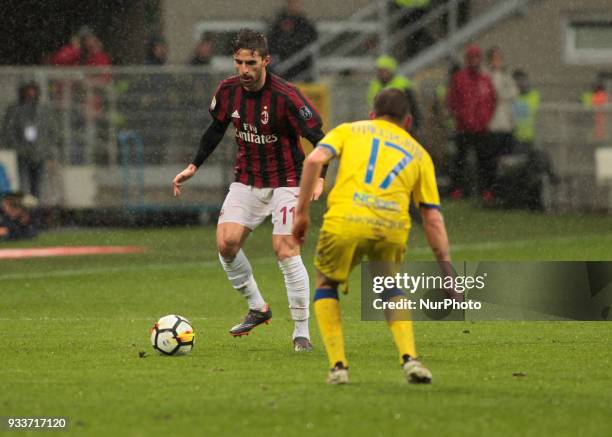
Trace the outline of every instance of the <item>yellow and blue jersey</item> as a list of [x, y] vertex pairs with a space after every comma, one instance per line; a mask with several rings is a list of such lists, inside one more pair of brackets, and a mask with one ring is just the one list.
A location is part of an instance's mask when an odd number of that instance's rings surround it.
[[440, 203], [433, 163], [429, 154], [413, 137], [398, 125], [384, 120], [377, 119], [343, 124], [330, 131], [317, 145], [332, 152], [340, 161], [335, 185], [328, 198], [328, 210], [325, 215], [322, 230], [333, 234], [386, 241], [405, 244], [411, 224], [409, 213], [410, 197], [419, 207], [439, 208]]

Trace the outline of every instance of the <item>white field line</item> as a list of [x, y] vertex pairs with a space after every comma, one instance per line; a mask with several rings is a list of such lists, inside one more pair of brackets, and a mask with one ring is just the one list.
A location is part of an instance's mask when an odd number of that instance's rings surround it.
[[[78, 316], [70, 317], [50, 317], [42, 316], [40, 317], [13, 317], [15, 318], [0, 317], [0, 322], [7, 321], [56, 321], [60, 322], [71, 321], [106, 321], [110, 320], [130, 322], [155, 321], [155, 316], [149, 317], [82, 317]], [[196, 320], [210, 320], [206, 317], [189, 317], [189, 321]]]
[[[211, 267], [218, 266], [219, 262], [215, 261], [189, 262], [163, 263], [114, 267], [87, 268], [81, 269], [66, 269], [41, 272], [0, 274], [0, 281], [21, 280], [89, 275], [139, 272], [157, 270], [189, 270], [204, 267]], [[520, 248], [535, 244], [560, 243], [578, 241], [585, 238], [594, 238], [600, 241], [612, 240], [612, 234], [601, 235], [592, 234], [576, 236], [560, 237], [533, 240], [512, 240], [459, 244], [451, 245], [451, 253], [467, 250], [495, 250], [503, 248]], [[266, 263], [275, 261], [275, 257], [256, 257], [251, 256], [250, 261], [254, 264]], [[426, 246], [407, 250], [409, 253], [420, 255], [430, 254], [430, 249]]]
[[[69, 277], [85, 275], [110, 274], [115, 273], [132, 273], [156, 270], [188, 270], [206, 267], [219, 266], [219, 261], [189, 262], [162, 263], [113, 267], [85, 268], [81, 269], [66, 269], [41, 272], [6, 274], [0, 274], [0, 281], [36, 279], [56, 277]], [[256, 264], [264, 262], [271, 262], [276, 259], [272, 257], [262, 257], [250, 260], [252, 264]]]

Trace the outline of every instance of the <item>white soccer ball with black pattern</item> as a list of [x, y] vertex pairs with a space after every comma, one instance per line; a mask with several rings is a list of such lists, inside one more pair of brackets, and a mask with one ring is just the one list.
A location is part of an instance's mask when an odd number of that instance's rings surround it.
[[188, 353], [192, 350], [194, 343], [194, 331], [190, 322], [183, 317], [176, 315], [168, 315], [163, 317], [155, 324], [151, 330], [151, 342], [155, 350], [164, 355], [184, 355]]

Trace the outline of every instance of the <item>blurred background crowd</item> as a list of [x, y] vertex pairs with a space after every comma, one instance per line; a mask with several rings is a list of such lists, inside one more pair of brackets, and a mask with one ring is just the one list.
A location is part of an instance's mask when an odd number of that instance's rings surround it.
[[[3, 196], [1, 239], [36, 235], [27, 208], [40, 210], [102, 208], [168, 208], [169, 175], [193, 157], [199, 136], [209, 119], [207, 108], [215, 84], [233, 72], [228, 42], [241, 25], [257, 28], [268, 36], [272, 58], [271, 71], [299, 84], [323, 113], [327, 129], [340, 122], [366, 117], [377, 91], [390, 87], [403, 90], [410, 102], [413, 121], [411, 132], [430, 152], [436, 165], [442, 194], [452, 200], [470, 198], [486, 207], [509, 207], [543, 211], [570, 209], [610, 210], [610, 184], [601, 182], [607, 155], [599, 150], [610, 145], [610, 62], [581, 61], [580, 43], [612, 52], [612, 46], [599, 41], [612, 31], [596, 24], [602, 1], [590, 0], [579, 6], [571, 2], [531, 1], [484, 2], [476, 0], [380, 0], [345, 8], [343, 17], [326, 20], [319, 2], [284, 0], [262, 2], [269, 15], [255, 14], [248, 2], [239, 2], [233, 10], [223, 9], [223, 17], [208, 16], [200, 2], [187, 2], [178, 9], [169, 2], [142, 0], [138, 10], [130, 10], [120, 2], [94, 3], [81, 13], [40, 10], [54, 18], [42, 25], [36, 42], [31, 35], [17, 36], [20, 27], [11, 20], [12, 40], [0, 46], [0, 108], [3, 115], [0, 140], [0, 192]], [[184, 208], [213, 212], [231, 176], [232, 141], [226, 141], [226, 151], [218, 151], [201, 185], [205, 188]], [[569, 24], [565, 36], [577, 35], [575, 46], [549, 50], [532, 23], [558, 27], [557, 9]], [[195, 10], [200, 14], [187, 32], [175, 30]], [[138, 15], [144, 18], [137, 30], [125, 29], [126, 21]], [[328, 15], [342, 13], [342, 5], [330, 2]], [[17, 15], [27, 2], [13, 4]], [[11, 150], [15, 165], [1, 153]], [[63, 24], [50, 31], [53, 21]]]

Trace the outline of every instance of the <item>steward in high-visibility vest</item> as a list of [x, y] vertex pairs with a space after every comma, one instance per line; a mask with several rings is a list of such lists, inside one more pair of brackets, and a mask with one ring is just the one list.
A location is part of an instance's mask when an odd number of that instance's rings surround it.
[[395, 2], [398, 6], [406, 8], [425, 8], [429, 6], [431, 2], [430, 0], [395, 0]]
[[412, 125], [411, 132], [418, 130], [421, 120], [421, 116], [413, 90], [413, 83], [406, 77], [396, 74], [398, 66], [395, 59], [386, 55], [382, 55], [376, 61], [377, 76], [370, 83], [367, 95], [367, 101], [369, 109], [372, 109], [375, 96], [382, 90], [392, 88], [401, 90], [405, 93], [409, 103], [409, 109], [412, 116]]
[[514, 72], [513, 76], [519, 90], [519, 94], [515, 99], [513, 105], [513, 113], [515, 125], [514, 132], [514, 136], [517, 142], [529, 144], [533, 144], [535, 139], [535, 129], [536, 119], [540, 104], [540, 94], [538, 90], [532, 89], [529, 83], [527, 75], [525, 72], [518, 70]]
[[605, 89], [598, 89], [596, 90], [583, 93], [582, 98], [582, 102], [585, 108], [592, 109], [598, 106], [605, 105], [608, 101], [608, 95]]
[[585, 92], [582, 96], [582, 101], [585, 108], [592, 109], [594, 113], [593, 116], [594, 125], [593, 138], [596, 140], [607, 140], [607, 114], [605, 109], [610, 99], [603, 83], [598, 83], [591, 92]]

